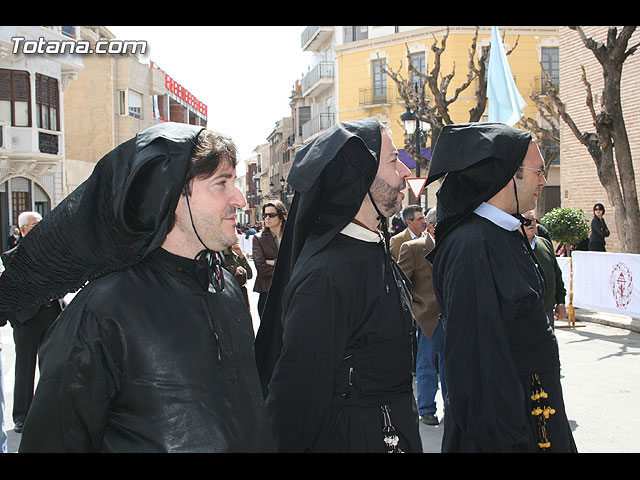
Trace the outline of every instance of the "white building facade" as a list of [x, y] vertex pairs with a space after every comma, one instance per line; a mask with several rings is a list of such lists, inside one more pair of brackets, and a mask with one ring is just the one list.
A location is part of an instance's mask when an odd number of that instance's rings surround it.
[[0, 235], [3, 250], [6, 249], [6, 241], [21, 212], [29, 210], [37, 211], [44, 216], [62, 200], [63, 196], [65, 151], [63, 93], [69, 81], [73, 80], [83, 67], [81, 55], [72, 55], [68, 53], [41, 53], [33, 48], [38, 41], [51, 45], [75, 39], [75, 27], [13, 26], [0, 26]]

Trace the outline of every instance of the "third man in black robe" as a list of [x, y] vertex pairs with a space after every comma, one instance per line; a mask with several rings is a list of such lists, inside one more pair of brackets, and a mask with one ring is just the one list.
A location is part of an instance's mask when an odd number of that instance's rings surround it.
[[433, 283], [439, 307], [445, 322], [444, 364], [448, 390], [445, 406], [442, 452], [575, 452], [576, 448], [566, 415], [560, 379], [558, 347], [554, 332], [548, 322], [543, 303], [545, 286], [544, 272], [521, 231], [525, 219], [520, 213], [533, 209], [541, 188], [546, 184], [543, 158], [527, 132], [501, 124], [482, 123], [446, 126], [440, 134], [434, 152], [427, 182], [445, 177], [438, 192], [438, 209], [435, 249], [426, 257], [433, 262]]

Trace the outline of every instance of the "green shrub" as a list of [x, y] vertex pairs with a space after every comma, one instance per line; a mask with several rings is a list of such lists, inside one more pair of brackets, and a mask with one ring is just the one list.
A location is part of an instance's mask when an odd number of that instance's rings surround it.
[[553, 240], [563, 244], [569, 249], [573, 246], [577, 245], [580, 241], [589, 236], [590, 229], [590, 225], [583, 210], [564, 207], [557, 207], [549, 212], [541, 219], [541, 223], [546, 227], [550, 235]]

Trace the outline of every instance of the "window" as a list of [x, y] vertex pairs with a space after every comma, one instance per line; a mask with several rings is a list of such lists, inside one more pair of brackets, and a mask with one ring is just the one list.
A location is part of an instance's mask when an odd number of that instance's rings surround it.
[[140, 119], [142, 118], [142, 95], [129, 89], [128, 94], [128, 114], [133, 117]]
[[118, 92], [119, 110], [119, 115], [128, 115], [140, 119], [142, 118], [142, 96], [140, 93], [130, 90], [121, 90]]
[[62, 34], [66, 36], [71, 38], [75, 38], [76, 36], [76, 31], [75, 26], [60, 26]]
[[552, 83], [555, 85], [559, 85], [559, 51], [558, 47], [542, 47], [541, 54], [541, 62], [544, 73], [548, 74], [551, 78]]
[[[422, 74], [425, 74], [426, 65], [425, 64], [425, 52], [415, 53], [410, 55], [411, 62], [413, 66], [416, 70]], [[425, 80], [424, 78], [417, 75], [411, 71], [411, 84], [416, 92], [420, 91]]]
[[368, 26], [343, 26], [344, 43], [347, 43], [368, 38]]
[[59, 118], [58, 114], [59, 108], [59, 102], [58, 81], [54, 78], [38, 74], [36, 74], [36, 92], [37, 126], [39, 128], [57, 131], [59, 130]]
[[15, 70], [0, 69], [0, 121], [5, 121], [9, 122], [14, 126], [31, 126], [30, 93], [30, 81], [28, 72]]
[[375, 60], [372, 62], [373, 70], [373, 88], [374, 102], [377, 103], [387, 97], [386, 96], [386, 75], [383, 70], [384, 60]]

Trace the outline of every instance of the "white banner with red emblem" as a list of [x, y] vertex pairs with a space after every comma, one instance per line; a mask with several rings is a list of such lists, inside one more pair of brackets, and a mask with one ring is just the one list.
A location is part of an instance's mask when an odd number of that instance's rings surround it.
[[573, 285], [573, 307], [624, 315], [636, 318], [640, 317], [640, 285], [637, 285], [640, 280], [640, 255], [603, 252], [592, 252], [574, 251], [572, 255]]

